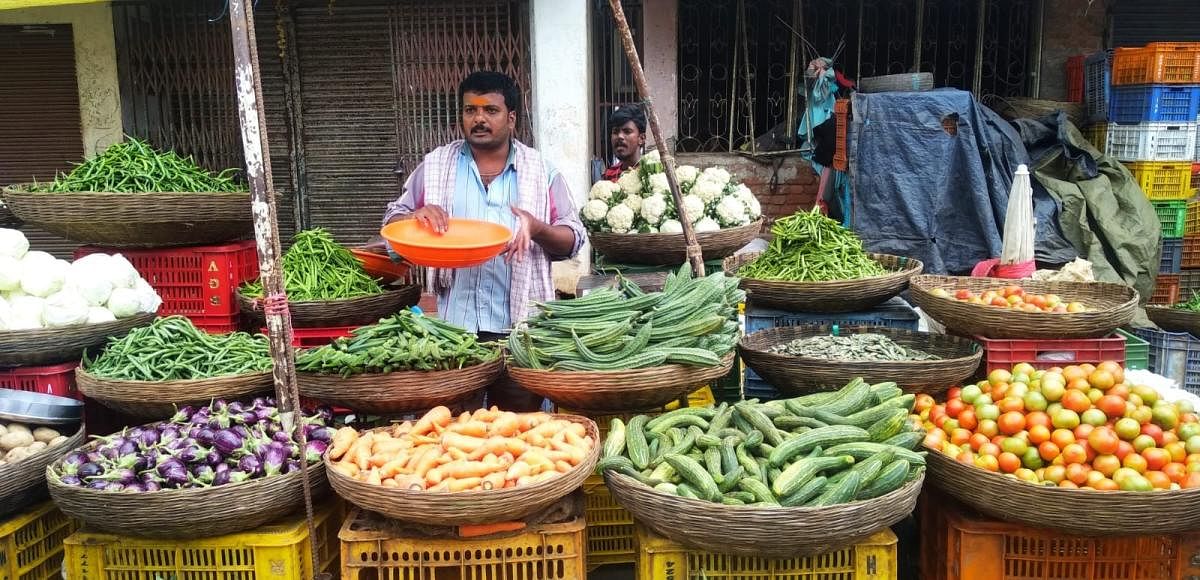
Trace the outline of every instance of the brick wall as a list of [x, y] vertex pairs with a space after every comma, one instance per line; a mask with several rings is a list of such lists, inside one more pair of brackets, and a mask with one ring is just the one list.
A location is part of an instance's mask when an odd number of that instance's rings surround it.
[[773, 158], [755, 159], [737, 154], [715, 153], [682, 153], [677, 155], [678, 163], [693, 165], [702, 169], [711, 166], [724, 167], [745, 183], [761, 202], [764, 216], [771, 220], [789, 215], [800, 209], [810, 209], [815, 202], [818, 186], [818, 180], [809, 163], [798, 155], [789, 155]]
[[1092, 53], [1102, 48], [1105, 34], [1106, 14], [1104, 3], [1091, 0], [1057, 0], [1045, 3], [1043, 44], [1039, 98], [1051, 100], [1065, 100], [1067, 96], [1067, 85], [1065, 72], [1066, 62], [1070, 56]]

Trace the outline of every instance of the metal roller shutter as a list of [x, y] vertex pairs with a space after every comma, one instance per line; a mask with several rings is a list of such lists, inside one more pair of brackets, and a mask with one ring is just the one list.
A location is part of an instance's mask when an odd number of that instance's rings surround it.
[[1153, 42], [1200, 42], [1200, 0], [1119, 0], [1111, 10], [1113, 46], [1138, 46]]

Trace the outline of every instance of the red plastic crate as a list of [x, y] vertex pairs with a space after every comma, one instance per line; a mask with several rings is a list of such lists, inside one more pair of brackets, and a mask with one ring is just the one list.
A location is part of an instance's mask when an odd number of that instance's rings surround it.
[[234, 292], [242, 283], [256, 279], [259, 275], [255, 242], [251, 240], [221, 245], [145, 250], [134, 250], [87, 246], [77, 249], [74, 255], [75, 259], [94, 253], [121, 254], [126, 257], [143, 278], [159, 293], [164, 301], [158, 313], [165, 315], [203, 316], [207, 317], [237, 315], [240, 309]]
[[1181, 275], [1159, 275], [1156, 279], [1156, 283], [1154, 292], [1149, 301], [1150, 304], [1159, 305], [1173, 305], [1178, 302], [1181, 283]]
[[[349, 327], [309, 328], [293, 328], [293, 347], [298, 348], [316, 348], [330, 343], [337, 338], [349, 336], [356, 327]], [[261, 332], [267, 335], [267, 329], [262, 327]]]
[[241, 319], [240, 315], [235, 313], [231, 315], [218, 315], [212, 316], [192, 315], [188, 317], [196, 327], [210, 334], [225, 334], [241, 330]]
[[1067, 101], [1072, 102], [1083, 102], [1084, 92], [1084, 61], [1087, 55], [1076, 55], [1068, 58], [1066, 62], [1066, 75], [1068, 94]]
[[76, 385], [75, 372], [78, 362], [70, 362], [50, 366], [30, 367], [22, 367], [7, 369], [0, 369], [0, 388], [47, 394], [77, 399], [81, 398]]
[[984, 367], [988, 373], [997, 369], [1009, 370], [1018, 363], [1028, 363], [1039, 369], [1075, 364], [1090, 363], [1095, 364], [1106, 361], [1115, 361], [1123, 365], [1125, 360], [1125, 338], [1117, 333], [1104, 338], [1047, 340], [1037, 339], [990, 339], [977, 336], [973, 338], [984, 347]]

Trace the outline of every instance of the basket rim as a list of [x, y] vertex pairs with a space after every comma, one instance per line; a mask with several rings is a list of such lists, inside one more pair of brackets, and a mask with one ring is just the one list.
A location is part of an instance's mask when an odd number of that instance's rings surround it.
[[[1106, 310], [1115, 309], [1137, 304], [1140, 296], [1136, 289], [1123, 284], [1097, 281], [1088, 282], [1070, 281], [1058, 281], [1050, 282], [1028, 279], [1019, 280], [985, 277], [955, 276], [928, 274], [920, 274], [910, 279], [910, 287], [932, 299], [956, 305], [963, 304], [974, 307], [985, 308], [995, 308], [932, 295], [932, 290], [959, 279], [990, 282], [1000, 286], [1011, 285], [1018, 282], [1022, 285], [1059, 284], [1067, 286], [1105, 288], [1126, 294], [1125, 300], [1103, 310], [1092, 310], [1076, 313], [1012, 312], [1014, 314], [1033, 316], [1048, 316], [1050, 320], [1062, 320], [1066, 317], [1094, 314]], [[930, 284], [940, 280], [943, 284]]]
[[[302, 376], [326, 379], [350, 380], [379, 378], [402, 375], [421, 376], [427, 376], [437, 373], [453, 373], [479, 369], [489, 365], [503, 364], [507, 361], [502, 347], [497, 349], [498, 356], [494, 359], [481, 361], [476, 363], [453, 369], [427, 370], [399, 369], [384, 373], [356, 373], [345, 377], [339, 373], [303, 371], [297, 370], [297, 376]], [[298, 350], [311, 350], [322, 347], [312, 347]]]
[[[664, 242], [684, 239], [684, 233], [640, 233], [636, 232], [620, 234], [618, 233], [587, 230], [589, 239], [594, 237], [620, 239], [640, 239], [658, 242]], [[762, 217], [745, 225], [722, 229], [714, 232], [695, 232], [698, 241], [705, 237], [713, 237], [717, 235], [738, 232], [749, 229], [760, 229], [765, 220]]]
[[[383, 292], [348, 298], [321, 300], [289, 300], [288, 305], [294, 307], [316, 307], [332, 305], [351, 305], [357, 302], [384, 297], [393, 294], [409, 291], [414, 287], [420, 287], [420, 284], [407, 284], [400, 286], [383, 286]], [[236, 291], [237, 298], [245, 306], [249, 306], [255, 313], [263, 311], [262, 298], [245, 296], [239, 287]]]
[[620, 377], [635, 371], [658, 371], [682, 369], [702, 369], [700, 370], [719, 368], [732, 361], [735, 354], [731, 351], [721, 358], [721, 364], [714, 367], [705, 367], [672, 363], [634, 369], [627, 369], [592, 371], [572, 371], [541, 369], [534, 369], [515, 366], [510, 361], [506, 368], [511, 371], [515, 370], [521, 373], [528, 373], [532, 375], [550, 376], [581, 377], [592, 375], [596, 375], [608, 377]]
[[[914, 270], [923, 271], [923, 262], [916, 258], [882, 253], [867, 252], [868, 256], [877, 262], [884, 258], [893, 258], [901, 262], [905, 265], [899, 269], [891, 270], [879, 275], [834, 280], [814, 281], [797, 281], [754, 278], [738, 276], [743, 281], [755, 283], [786, 285], [800, 287], [818, 287], [824, 285], [842, 284], [850, 282], [866, 282], [875, 281], [907, 273]], [[764, 253], [764, 250], [739, 254], [725, 258], [725, 274], [736, 276], [739, 270], [747, 264], [741, 264], [735, 269], [731, 269], [729, 261], [740, 259], [750, 260]], [[913, 278], [921, 274], [913, 274]]]
[[224, 380], [257, 378], [268, 379], [273, 376], [273, 371], [269, 370], [257, 372], [218, 376], [200, 379], [178, 379], [166, 381], [153, 381], [112, 379], [91, 374], [81, 365], [75, 368], [75, 376], [82, 376], [97, 383], [108, 383], [114, 385], [160, 385], [165, 387], [204, 384], [216, 381]]
[[32, 183], [9, 184], [0, 189], [4, 194], [46, 197], [73, 197], [96, 196], [116, 198], [117, 197], [127, 197], [131, 198], [165, 196], [187, 196], [191, 197], [202, 196], [240, 198], [250, 199], [250, 192], [225, 192], [209, 191], [187, 192], [174, 191], [164, 192], [119, 192], [97, 191], [71, 192], [56, 192], [32, 191], [25, 188]]
[[[947, 363], [958, 362], [982, 357], [984, 347], [973, 339], [953, 335], [909, 330], [901, 328], [872, 325], [836, 325], [841, 329], [866, 330], [893, 338], [895, 336], [904, 336], [908, 337], [924, 335], [953, 344], [957, 347], [971, 347], [973, 353], [953, 358], [943, 358], [931, 360], [918, 360], [884, 361], [865, 359], [831, 359], [789, 355], [747, 346], [746, 342], [752, 337], [758, 335], [813, 332], [818, 328], [827, 327], [831, 325], [800, 325], [796, 326], [785, 326], [762, 329], [745, 335], [739, 340], [738, 348], [769, 356], [778, 356], [801, 362], [825, 365], [848, 363], [874, 363], [888, 365], [920, 365], [924, 363]], [[783, 342], [772, 342], [774, 346]]]
[[98, 334], [109, 330], [123, 328], [126, 324], [131, 324], [130, 329], [139, 327], [157, 318], [157, 313], [148, 313], [140, 312], [132, 316], [112, 321], [89, 324], [88, 323], [61, 327], [18, 330], [0, 330], [0, 342], [12, 340], [21, 340], [25, 341], [36, 340], [53, 340], [64, 334], [78, 332], [87, 329], [93, 329]]

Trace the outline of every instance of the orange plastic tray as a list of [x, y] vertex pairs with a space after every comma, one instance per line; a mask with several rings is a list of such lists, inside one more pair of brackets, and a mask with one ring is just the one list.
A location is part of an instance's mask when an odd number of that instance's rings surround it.
[[512, 238], [512, 232], [504, 226], [484, 221], [458, 218], [450, 218], [447, 232], [439, 234], [411, 219], [394, 222], [383, 227], [381, 234], [389, 243], [395, 252], [410, 262], [420, 266], [444, 268], [467, 268], [483, 264], [500, 254]]
[[389, 256], [361, 249], [351, 249], [352, 254], [360, 261], [368, 275], [381, 280], [385, 284], [390, 283], [407, 276], [411, 266], [404, 262], [393, 262]]

